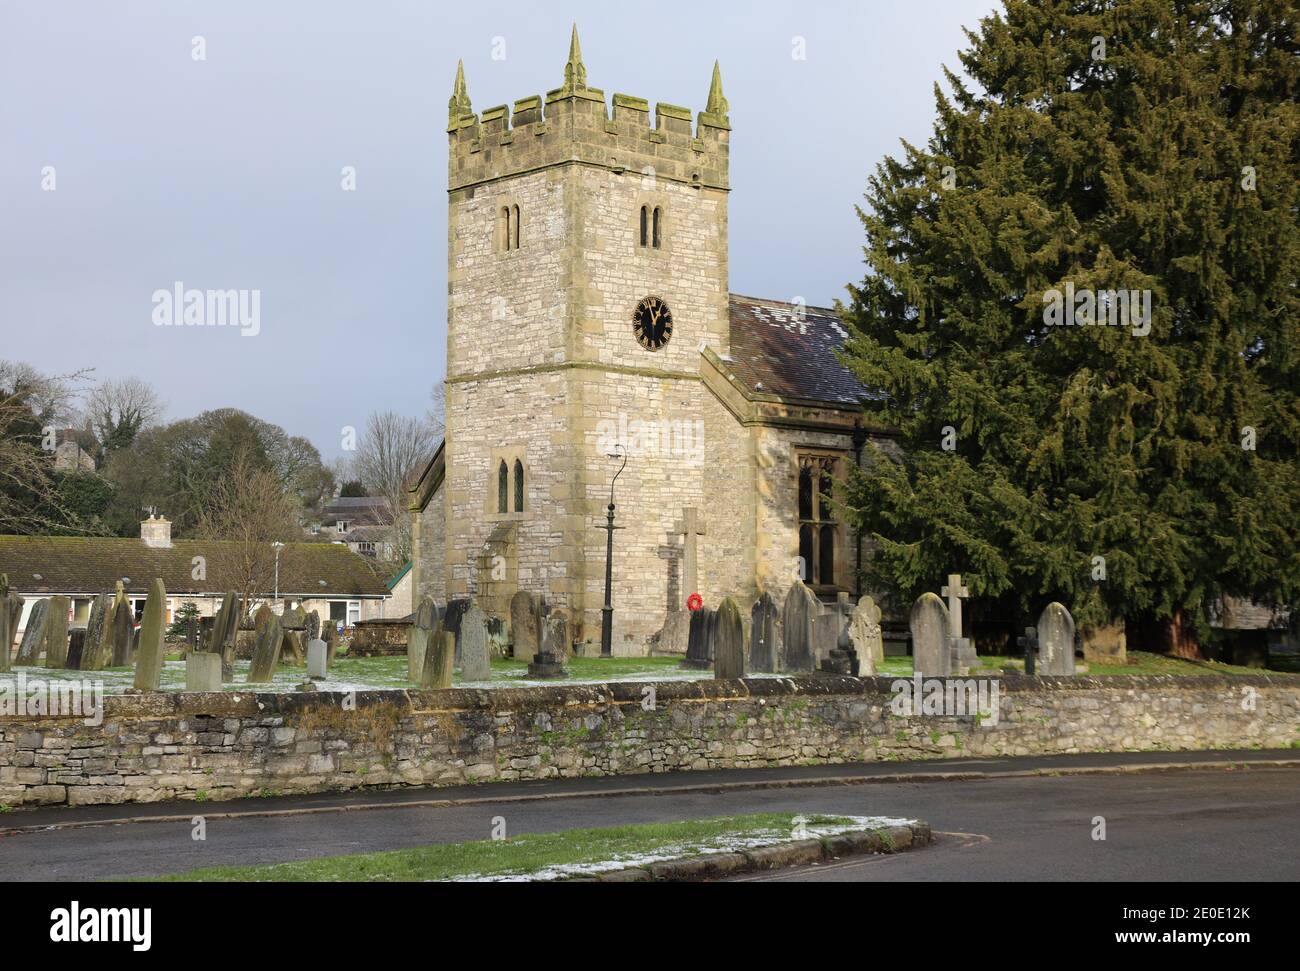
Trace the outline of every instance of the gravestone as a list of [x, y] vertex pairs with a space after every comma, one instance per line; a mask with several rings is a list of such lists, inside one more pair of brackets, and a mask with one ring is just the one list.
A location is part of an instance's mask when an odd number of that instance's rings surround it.
[[155, 579], [151, 584], [140, 628], [135, 657], [135, 674], [133, 684], [135, 689], [145, 691], [157, 691], [160, 686], [160, 680], [165, 654], [164, 636], [165, 629], [166, 592], [161, 579]]
[[98, 671], [108, 666], [112, 662], [113, 642], [112, 613], [114, 606], [113, 596], [109, 594], [101, 594], [93, 599], [79, 660], [79, 668], [84, 671]]
[[306, 617], [306, 637], [310, 647], [310, 642], [316, 640], [320, 639], [321, 627], [321, 619], [317, 610], [311, 610]]
[[438, 625], [437, 620], [438, 613], [436, 603], [430, 598], [426, 597], [421, 600], [413, 616], [413, 622], [407, 633], [408, 681], [419, 684], [422, 680], [427, 649], [431, 638]]
[[949, 639], [950, 628], [948, 610], [941, 599], [932, 592], [925, 592], [915, 603], [911, 611], [909, 622], [912, 638], [914, 671], [924, 677], [948, 677], [951, 673], [952, 654]]
[[488, 616], [485, 625], [489, 658], [504, 658], [508, 656], [509, 650], [505, 621], [501, 618], [496, 616]]
[[550, 679], [567, 677], [567, 672], [564, 667], [564, 660], [567, 654], [566, 646], [568, 641], [567, 618], [562, 610], [545, 614], [542, 630], [542, 643], [539, 651], [534, 657], [528, 668], [528, 677], [536, 679]]
[[327, 670], [333, 667], [338, 644], [339, 637], [337, 629], [333, 623], [328, 623], [324, 625], [324, 639], [327, 645], [326, 658], [326, 662]]
[[80, 670], [81, 658], [86, 641], [86, 628], [71, 628], [68, 632], [68, 646], [64, 667], [71, 670]]
[[7, 574], [0, 576], [0, 672], [10, 671], [13, 644], [17, 623], [21, 613], [22, 601], [10, 588]]
[[715, 617], [715, 611], [705, 606], [691, 612], [686, 655], [679, 667], [687, 669], [706, 669], [713, 666], [712, 643], [712, 627]]
[[327, 657], [328, 647], [325, 641], [319, 638], [315, 638], [308, 643], [307, 650], [307, 677], [311, 680], [324, 680], [327, 676]]
[[254, 630], [259, 632], [264, 629], [270, 618], [275, 615], [269, 604], [264, 603], [254, 612], [253, 619], [253, 626]]
[[850, 620], [848, 631], [859, 660], [859, 669], [862, 676], [875, 675], [884, 657], [881, 621], [882, 611], [871, 596], [863, 596], [855, 607]]
[[281, 630], [305, 630], [307, 626], [307, 616], [305, 611], [300, 605], [295, 607], [285, 607], [281, 615]]
[[44, 647], [49, 608], [49, 599], [41, 599], [36, 602], [30, 611], [16, 660], [17, 665], [35, 665]]
[[476, 603], [472, 602], [462, 616], [460, 626], [461, 662], [461, 677], [463, 681], [489, 681], [491, 675], [486, 634], [486, 618]]
[[521, 589], [512, 596], [510, 604], [510, 634], [514, 657], [519, 660], [530, 660], [538, 652], [540, 643], [540, 615], [539, 606], [534, 595]]
[[49, 669], [65, 667], [68, 653], [68, 618], [70, 606], [69, 598], [65, 596], [55, 596], [50, 598], [49, 612], [46, 623], [45, 648], [45, 667]]
[[425, 656], [425, 664], [421, 677], [421, 687], [428, 689], [451, 688], [454, 661], [455, 637], [450, 631], [437, 630], [431, 636]]
[[305, 646], [303, 640], [304, 628], [293, 629], [286, 629], [282, 628], [282, 645], [280, 655], [281, 663], [293, 666], [303, 666], [305, 662]]
[[745, 653], [746, 649], [742, 616], [733, 598], [725, 597], [716, 611], [716, 618], [712, 625], [712, 633], [715, 679], [735, 679], [745, 677]]
[[247, 678], [247, 683], [271, 683], [278, 664], [284, 638], [284, 633], [280, 625], [280, 618], [272, 614], [258, 633]]
[[[547, 644], [544, 649], [553, 653], [563, 662], [574, 655], [572, 640], [569, 634], [570, 624], [570, 619], [568, 611], [562, 607], [547, 608], [543, 631], [554, 630], [558, 633]], [[562, 636], [559, 636], [560, 629], [557, 624], [556, 618], [563, 621], [563, 627]]]
[[960, 574], [950, 574], [947, 579], [947, 583], [941, 590], [941, 595], [946, 598], [949, 611], [950, 637], [950, 674], [965, 675], [979, 664], [975, 651], [972, 640], [964, 635], [962, 608], [962, 599], [970, 596], [969, 589], [963, 584]]
[[813, 626], [814, 618], [821, 613], [821, 604], [809, 588], [800, 580], [795, 580], [786, 596], [782, 613], [782, 653], [780, 670], [787, 672], [810, 672], [815, 670], [813, 642], [814, 633]]
[[455, 665], [459, 667], [462, 663], [460, 637], [460, 622], [465, 612], [469, 607], [471, 601], [467, 598], [455, 598], [448, 602], [443, 618], [442, 628], [455, 636]]
[[207, 646], [207, 651], [220, 655], [222, 662], [222, 681], [233, 679], [233, 666], [235, 657], [238, 623], [240, 612], [240, 600], [234, 592], [228, 592], [223, 598], [222, 603], [214, 619]]
[[218, 652], [196, 652], [189, 653], [185, 661], [186, 691], [199, 692], [221, 691], [223, 686], [222, 677], [222, 658]]
[[823, 662], [827, 661], [838, 646], [840, 633], [846, 624], [847, 619], [837, 608], [831, 608], [813, 617], [813, 652], [817, 670], [821, 670]]
[[111, 666], [116, 667], [125, 667], [131, 665], [134, 659], [134, 646], [135, 624], [132, 606], [119, 580], [114, 598], [112, 621], [112, 657]]
[[753, 672], [772, 673], [777, 671], [779, 645], [777, 641], [778, 611], [775, 603], [770, 593], [765, 590], [755, 602], [751, 610], [751, 625], [748, 669]]
[[832, 649], [827, 658], [821, 661], [819, 668], [823, 673], [853, 676], [858, 676], [860, 672], [860, 662], [849, 633], [847, 624], [841, 624], [836, 647]]
[[1081, 628], [1082, 650], [1085, 663], [1092, 664], [1123, 665], [1127, 663], [1127, 644], [1125, 620], [1121, 618], [1113, 623]]
[[1039, 652], [1039, 673], [1043, 675], [1072, 676], [1075, 672], [1074, 652], [1075, 636], [1075, 623], [1068, 610], [1059, 602], [1051, 602], [1043, 611], [1038, 620], [1037, 629]]

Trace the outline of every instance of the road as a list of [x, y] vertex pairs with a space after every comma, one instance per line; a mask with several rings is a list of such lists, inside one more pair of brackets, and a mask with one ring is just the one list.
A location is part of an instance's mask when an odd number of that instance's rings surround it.
[[[508, 833], [540, 832], [766, 811], [902, 816], [927, 820], [937, 834], [934, 846], [893, 856], [853, 859], [802, 870], [743, 876], [740, 880], [895, 881], [1008, 880], [1296, 880], [1300, 871], [1300, 769], [1294, 752], [1115, 755], [1003, 760], [952, 760], [944, 762], [701, 773], [329, 795], [238, 802], [16, 811], [0, 817], [0, 881], [85, 880], [182, 872], [201, 866], [258, 864], [488, 838], [496, 816], [504, 818]], [[1195, 768], [1208, 760], [1290, 763], [1250, 768]], [[1124, 771], [1155, 762], [1188, 764], [1179, 771]], [[206, 840], [193, 840], [194, 816], [204, 816]], [[1105, 840], [1094, 839], [1099, 816], [1105, 819]], [[125, 821], [146, 814], [164, 821]]]

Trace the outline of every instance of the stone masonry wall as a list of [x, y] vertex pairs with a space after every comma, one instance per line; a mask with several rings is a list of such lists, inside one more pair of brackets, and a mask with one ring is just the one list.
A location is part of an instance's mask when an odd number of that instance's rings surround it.
[[705, 769], [976, 756], [1008, 756], [1109, 751], [1289, 747], [1300, 737], [1300, 676], [1225, 677], [1000, 678], [999, 723], [970, 716], [897, 717], [889, 711], [891, 679], [820, 677], [658, 683], [654, 710], [643, 709], [644, 683], [510, 689], [332, 694], [164, 693], [107, 698], [103, 725], [92, 728], [72, 719], [0, 716], [0, 805], [148, 802], [388, 787]]

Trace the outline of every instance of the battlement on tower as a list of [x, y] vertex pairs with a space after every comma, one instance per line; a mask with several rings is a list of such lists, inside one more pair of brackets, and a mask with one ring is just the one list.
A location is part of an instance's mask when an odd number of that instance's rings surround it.
[[648, 100], [615, 92], [609, 105], [602, 89], [588, 87], [575, 28], [563, 85], [543, 97], [533, 95], [514, 102], [475, 113], [470, 104], [462, 67], [458, 69], [455, 88], [449, 104], [449, 187], [452, 191], [560, 164], [586, 164], [635, 177], [648, 175], [698, 188], [728, 189], [730, 123], [716, 63], [707, 108], [693, 119], [690, 109], [664, 103], [655, 104], [653, 121]]

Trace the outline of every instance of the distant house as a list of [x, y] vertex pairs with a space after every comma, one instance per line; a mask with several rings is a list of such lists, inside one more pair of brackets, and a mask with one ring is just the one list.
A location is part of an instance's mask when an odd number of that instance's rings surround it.
[[393, 520], [389, 504], [381, 497], [368, 496], [364, 497], [336, 497], [323, 507], [320, 518], [310, 529], [311, 534], [321, 540], [345, 544], [352, 552], [371, 558], [388, 561], [394, 558], [394, 548], [392, 526]]
[[[171, 538], [169, 521], [152, 517], [141, 523], [141, 538], [34, 536], [0, 536], [0, 572], [8, 575], [11, 588], [26, 601], [18, 629], [25, 628], [27, 615], [35, 601], [58, 594], [71, 598], [71, 624], [85, 625], [94, 596], [112, 592], [120, 579], [140, 617], [151, 582], [160, 577], [168, 594], [167, 619], [185, 602], [195, 603], [201, 616], [214, 616], [225, 593], [242, 586], [234, 577], [222, 575], [222, 563], [238, 544], [215, 541]], [[368, 561], [341, 544], [325, 542], [284, 544], [279, 553], [278, 603], [298, 605], [344, 626], [391, 615], [392, 591]], [[275, 582], [272, 578], [247, 609], [276, 600]], [[410, 611], [409, 598], [401, 613]]]

